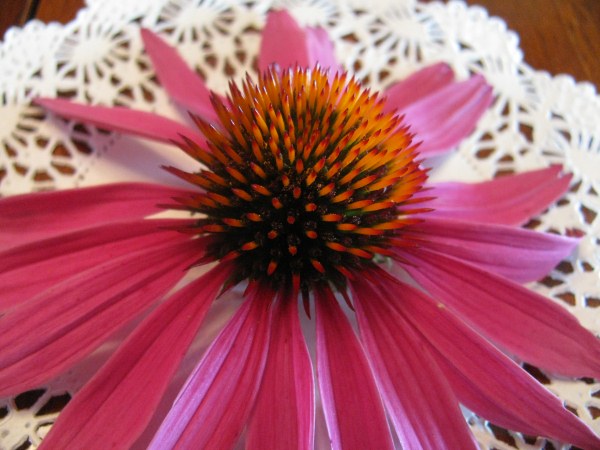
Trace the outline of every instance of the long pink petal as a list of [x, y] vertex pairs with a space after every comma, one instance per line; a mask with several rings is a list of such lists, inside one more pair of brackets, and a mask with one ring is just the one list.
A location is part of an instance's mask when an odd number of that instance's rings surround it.
[[482, 334], [509, 352], [543, 369], [568, 376], [591, 376], [600, 379], [600, 341], [591, 333], [580, 325], [576, 319], [559, 305], [538, 294], [499, 276], [484, 271], [476, 267], [439, 253], [421, 248], [415, 251], [407, 250], [403, 255], [410, 264], [403, 265], [404, 269], [433, 296], [453, 310]]
[[267, 17], [267, 21], [263, 30], [258, 65], [260, 71], [264, 71], [274, 64], [283, 69], [298, 66], [306, 68], [311, 68], [318, 64], [324, 68], [337, 69], [333, 49], [333, 45], [325, 31], [317, 28], [302, 28], [286, 10], [272, 11]]
[[108, 223], [139, 219], [162, 210], [157, 204], [164, 203], [172, 197], [189, 195], [189, 191], [154, 184], [138, 183], [119, 183], [85, 188], [37, 193], [8, 197], [0, 200], [0, 249], [5, 249], [70, 232]]
[[232, 448], [239, 438], [252, 409], [260, 385], [269, 345], [271, 304], [274, 294], [264, 288], [258, 288], [253, 296], [249, 297], [210, 347], [200, 363], [186, 383], [150, 445], [149, 449], [164, 450], [175, 448], [224, 449]]
[[446, 449], [476, 449], [477, 446], [460, 410], [458, 401], [445, 379], [442, 372], [422, 339], [393, 307], [389, 297], [395, 295], [396, 291], [380, 294], [365, 282], [357, 277], [356, 281], [352, 282], [355, 304], [360, 332], [386, 403], [387, 409], [403, 448], [439, 450]]
[[481, 222], [511, 225], [520, 225], [537, 215], [567, 192], [571, 179], [570, 175], [560, 176], [561, 166], [554, 166], [547, 168], [499, 178], [481, 183], [463, 183], [451, 182], [432, 184], [433, 190], [427, 191], [426, 195], [435, 195], [435, 199], [428, 203], [428, 207], [434, 208], [431, 216]]
[[[383, 276], [378, 278], [382, 293], [387, 290], [389, 297], [381, 296], [393, 311], [387, 311], [390, 322], [395, 314], [405, 316], [423, 335], [430, 344], [431, 351], [462, 403], [487, 419], [499, 425], [529, 434], [545, 436], [574, 444], [584, 448], [597, 448], [600, 444], [600, 439], [574, 415], [562, 406], [562, 402], [542, 386], [515, 363], [461, 321], [447, 309], [439, 306], [431, 298], [407, 284]], [[371, 308], [381, 308], [380, 304]]]
[[64, 117], [85, 122], [101, 128], [135, 135], [152, 140], [169, 143], [181, 142], [183, 136], [197, 142], [203, 141], [203, 137], [200, 132], [168, 118], [149, 112], [134, 110], [123, 107], [90, 106], [62, 99], [42, 98], [37, 98], [34, 102], [50, 111]]
[[472, 132], [477, 122], [490, 105], [493, 98], [492, 89], [481, 76], [474, 76], [468, 80], [448, 85], [412, 104], [399, 112], [405, 115], [404, 123], [410, 126], [410, 131], [416, 134], [416, 140], [423, 141], [419, 148], [419, 152], [423, 157], [428, 157], [443, 153], [455, 147], [463, 139]]
[[269, 353], [261, 386], [246, 438], [246, 448], [259, 450], [266, 449], [312, 449], [314, 438], [314, 388], [312, 366], [300, 326], [296, 299], [289, 296], [282, 296], [275, 305], [272, 317], [272, 329]]
[[137, 221], [114, 223], [77, 231], [19, 246], [0, 253], [0, 285], [2, 289], [0, 296], [0, 311], [3, 311], [77, 274], [110, 260], [140, 250], [158, 242], [166, 242], [181, 238], [180, 232], [168, 229], [175, 226], [184, 226], [190, 221], [178, 220], [142, 220]]
[[[217, 266], [208, 273], [186, 286], [161, 305], [143, 322], [93, 378], [74, 398], [68, 405], [43, 441], [41, 448], [56, 449], [70, 449], [75, 441], [79, 447], [88, 449], [101, 448], [128, 448], [146, 427], [171, 379], [203, 320], [210, 305], [230, 272], [227, 267]], [[125, 409], [123, 402], [125, 398], [127, 403]]]
[[[511, 360], [491, 346], [491, 351], [500, 353], [499, 360], [487, 359], [485, 364], [478, 364], [479, 357], [472, 358], [470, 362], [472, 372], [476, 374], [474, 379], [468, 369], [455, 367], [440, 353], [436, 354], [439, 364], [461, 403], [471, 410], [495, 424], [508, 429], [518, 431], [531, 436], [543, 436], [583, 448], [600, 448], [600, 440], [588, 426], [582, 422], [572, 413], [564, 408], [563, 403]], [[486, 369], [484, 373], [480, 370], [482, 366]]]
[[190, 68], [173, 47], [169, 45], [153, 32], [147, 29], [142, 29], [141, 34], [146, 51], [151, 59], [158, 78], [165, 89], [174, 100], [194, 113], [199, 115], [211, 122], [218, 122], [218, 117], [210, 101], [211, 93], [197, 73]]
[[443, 219], [429, 218], [415, 227], [414, 233], [423, 247], [461, 259], [520, 283], [538, 280], [544, 276], [572, 252], [578, 243], [578, 239], [506, 226], [467, 222]]
[[187, 267], [203, 255], [202, 244], [182, 237], [182, 240], [152, 247], [105, 263], [72, 277], [26, 302], [16, 306], [0, 318], [0, 332], [3, 338], [0, 342], [0, 396], [23, 391], [36, 386], [65, 370], [99, 345], [115, 331], [139, 314], [169, 290], [184, 274]]
[[407, 78], [394, 84], [385, 90], [385, 94], [387, 98], [386, 107], [388, 111], [393, 110], [402, 111], [410, 105], [444, 87], [450, 84], [454, 79], [454, 74], [451, 68], [445, 63], [438, 63], [426, 67], [414, 73]]
[[374, 381], [372, 373], [362, 348], [350, 324], [328, 288], [322, 288], [316, 292], [316, 337], [318, 380], [328, 430], [333, 449], [358, 450], [370, 448], [383, 450], [393, 448], [389, 430], [382, 405], [380, 396]]

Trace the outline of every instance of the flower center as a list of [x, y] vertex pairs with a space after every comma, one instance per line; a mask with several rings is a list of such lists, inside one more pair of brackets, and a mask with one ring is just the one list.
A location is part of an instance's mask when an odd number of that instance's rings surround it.
[[342, 289], [351, 273], [374, 263], [375, 255], [393, 255], [393, 250], [402, 239], [401, 229], [415, 222], [406, 209], [413, 195], [420, 189], [427, 176], [415, 160], [416, 154], [409, 135], [397, 115], [383, 113], [383, 101], [342, 72], [331, 78], [325, 71], [294, 68], [283, 72], [267, 71], [254, 84], [249, 78], [239, 87], [232, 83], [228, 103], [213, 97], [213, 104], [221, 122], [219, 129], [197, 118], [197, 123], [207, 140], [205, 149], [190, 140], [181, 148], [207, 168], [193, 174], [170, 168], [179, 176], [201, 187], [202, 191], [191, 198], [179, 200], [184, 208], [203, 215], [197, 222], [197, 234], [209, 237], [208, 256], [213, 259], [231, 259], [235, 265], [235, 283], [245, 279], [257, 279], [270, 282], [275, 286], [294, 285], [308, 292], [316, 283], [329, 282]]

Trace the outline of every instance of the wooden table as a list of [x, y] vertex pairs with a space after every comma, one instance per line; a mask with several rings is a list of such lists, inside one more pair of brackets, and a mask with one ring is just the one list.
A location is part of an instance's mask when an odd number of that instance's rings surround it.
[[[478, 4], [485, 7], [491, 15], [502, 17], [511, 29], [517, 32], [521, 38], [521, 47], [524, 52], [525, 60], [534, 68], [548, 71], [552, 74], [567, 73], [573, 75], [577, 81], [591, 81], [600, 92], [600, 0], [465, 0], [472, 5]], [[64, 23], [74, 18], [78, 9], [83, 6], [83, 0], [0, 0], [0, 36], [4, 36], [4, 32], [10, 25], [21, 25], [30, 19], [36, 18], [45, 22], [56, 21]]]

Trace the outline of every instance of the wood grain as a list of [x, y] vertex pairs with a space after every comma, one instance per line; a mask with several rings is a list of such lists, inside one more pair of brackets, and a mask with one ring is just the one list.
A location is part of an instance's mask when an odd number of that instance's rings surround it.
[[467, 3], [473, 5], [477, 4], [486, 8], [491, 16], [501, 17], [513, 31], [520, 35], [520, 46], [523, 51], [525, 61], [535, 69], [547, 71], [554, 75], [565, 73], [572, 74], [577, 81], [590, 81], [600, 88], [600, 0], [467, 0]]
[[[590, 81], [600, 88], [600, 0], [465, 0], [470, 5], [480, 5], [487, 9], [491, 16], [499, 16], [507, 23], [508, 27], [519, 34], [525, 61], [537, 70], [546, 70], [552, 74], [569, 73], [578, 81]], [[45, 22], [56, 21], [65, 23], [74, 18], [78, 9], [84, 6], [83, 0], [39, 0], [32, 16]], [[8, 26], [23, 24], [31, 14], [33, 0], [0, 0], [3, 9], [0, 15], [0, 37]]]
[[33, 0], [2, 0], [0, 16], [0, 37], [3, 37], [5, 32], [10, 26], [17, 25], [21, 25], [32, 15], [33, 9]]
[[61, 23], [65, 23], [75, 18], [77, 11], [84, 6], [84, 0], [39, 0], [38, 7], [36, 13], [36, 18], [45, 22], [57, 21]]

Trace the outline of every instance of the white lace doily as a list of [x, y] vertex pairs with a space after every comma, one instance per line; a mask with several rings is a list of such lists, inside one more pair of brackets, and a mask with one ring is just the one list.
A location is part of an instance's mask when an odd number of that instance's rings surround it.
[[[479, 71], [494, 86], [497, 98], [474, 132], [451, 157], [438, 158], [433, 175], [436, 179], [483, 180], [499, 174], [560, 164], [575, 175], [569, 195], [529, 225], [538, 229], [561, 232], [576, 229], [586, 233], [577, 252], [533, 288], [564, 305], [596, 334], [600, 334], [600, 157], [600, 100], [591, 84], [577, 84], [568, 76], [553, 77], [533, 70], [523, 61], [517, 38], [499, 18], [489, 18], [485, 10], [458, 2], [421, 4], [413, 0], [383, 0], [366, 3], [358, 0], [243, 0], [88, 0], [88, 5], [66, 26], [31, 22], [24, 29], [10, 29], [0, 47], [0, 194], [7, 195], [52, 188], [64, 188], [117, 180], [148, 179], [172, 181], [157, 168], [175, 153], [166, 147], [58, 119], [29, 104], [33, 96], [59, 96], [94, 104], [122, 105], [184, 117], [169, 100], [157, 82], [139, 36], [140, 25], [155, 30], [174, 45], [215, 91], [224, 91], [229, 78], [239, 79], [254, 68], [266, 11], [273, 7], [287, 7], [301, 23], [326, 27], [333, 39], [339, 60], [373, 88], [381, 88], [427, 64], [447, 60], [460, 78]], [[100, 356], [40, 389], [0, 402], [0, 450], [35, 448], [71, 394], [99, 364]], [[560, 396], [569, 408], [600, 434], [600, 383], [593, 380], [561, 380], [529, 368], [548, 388]], [[465, 411], [482, 449], [546, 449], [546, 441], [506, 432]]]

